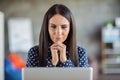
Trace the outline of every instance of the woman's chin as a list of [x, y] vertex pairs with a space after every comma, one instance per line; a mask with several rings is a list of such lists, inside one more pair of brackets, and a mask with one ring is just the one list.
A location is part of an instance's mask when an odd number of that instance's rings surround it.
[[55, 41], [55, 43], [64, 43], [61, 41]]

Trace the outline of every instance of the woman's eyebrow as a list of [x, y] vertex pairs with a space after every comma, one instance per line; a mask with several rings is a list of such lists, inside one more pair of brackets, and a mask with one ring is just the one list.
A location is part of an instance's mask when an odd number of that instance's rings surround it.
[[54, 23], [50, 23], [52, 25], [56, 25]]
[[[61, 26], [67, 26], [69, 24], [61, 24]], [[54, 25], [55, 25], [57, 24], [51, 23], [49, 24]]]
[[67, 26], [69, 24], [63, 24], [60, 26]]

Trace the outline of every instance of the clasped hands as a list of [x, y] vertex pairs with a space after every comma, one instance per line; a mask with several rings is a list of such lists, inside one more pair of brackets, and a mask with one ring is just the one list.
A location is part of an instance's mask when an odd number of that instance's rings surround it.
[[57, 42], [57, 43], [52, 44], [50, 48], [52, 57], [52, 64], [56, 66], [59, 60], [63, 63], [67, 60], [66, 53], [66, 45], [62, 43]]

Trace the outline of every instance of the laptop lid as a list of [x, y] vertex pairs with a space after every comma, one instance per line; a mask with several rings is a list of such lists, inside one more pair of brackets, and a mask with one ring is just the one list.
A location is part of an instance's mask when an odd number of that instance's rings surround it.
[[92, 80], [93, 78], [93, 69], [91, 67], [87, 68], [76, 67], [72, 68], [64, 68], [66, 67], [62, 68], [56, 68], [58, 67], [50, 68], [44, 68], [41, 67], [37, 68], [23, 68], [22, 71], [22, 80]]

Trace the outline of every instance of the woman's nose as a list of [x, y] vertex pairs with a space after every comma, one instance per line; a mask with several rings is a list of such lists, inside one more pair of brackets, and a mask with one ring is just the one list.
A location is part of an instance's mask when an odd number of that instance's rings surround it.
[[56, 33], [58, 34], [56, 35], [61, 35], [62, 33], [62, 29], [60, 28], [58, 28]]

